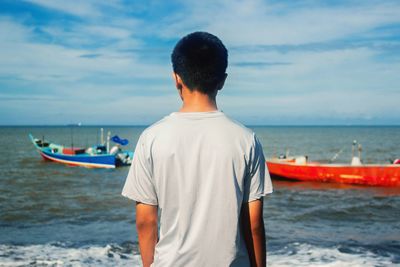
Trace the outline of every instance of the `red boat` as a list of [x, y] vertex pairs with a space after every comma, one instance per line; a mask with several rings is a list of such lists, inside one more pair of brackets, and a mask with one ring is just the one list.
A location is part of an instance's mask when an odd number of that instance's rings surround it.
[[344, 183], [377, 186], [400, 186], [400, 164], [376, 165], [367, 165], [357, 166], [334, 164], [322, 164], [313, 162], [304, 164], [297, 164], [294, 162], [275, 160], [267, 161], [268, 169], [271, 175], [280, 178], [290, 179], [294, 180], [311, 181], [327, 182]]
[[[353, 157], [351, 165], [347, 164], [326, 164], [315, 162], [307, 162], [307, 157], [302, 156], [300, 157], [291, 158], [285, 157], [272, 159], [265, 162], [272, 177], [285, 179], [306, 181], [342, 183], [375, 186], [400, 187], [400, 161], [398, 160], [394, 161], [393, 164], [362, 164], [360, 158], [361, 157]], [[361, 148], [359, 145], [359, 153], [361, 152]]]

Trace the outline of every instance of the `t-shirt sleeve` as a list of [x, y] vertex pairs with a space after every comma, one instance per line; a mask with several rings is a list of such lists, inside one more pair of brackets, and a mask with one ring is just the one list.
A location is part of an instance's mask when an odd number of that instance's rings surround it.
[[267, 168], [263, 152], [262, 146], [257, 137], [254, 135], [252, 147], [251, 147], [248, 159], [248, 174], [245, 180], [244, 197], [244, 201], [249, 202], [262, 198], [264, 196], [273, 192], [273, 188], [269, 172]]
[[128, 198], [145, 204], [154, 205], [158, 205], [158, 199], [156, 193], [152, 171], [152, 161], [151, 157], [150, 152], [146, 147], [146, 143], [143, 134], [142, 134], [139, 139], [137, 144], [135, 150], [132, 163], [122, 191], [122, 195]]

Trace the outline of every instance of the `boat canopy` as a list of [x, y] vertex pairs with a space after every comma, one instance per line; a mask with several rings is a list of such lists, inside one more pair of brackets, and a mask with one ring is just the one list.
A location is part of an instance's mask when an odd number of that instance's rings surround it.
[[129, 141], [126, 139], [121, 139], [118, 135], [114, 135], [116, 136], [111, 137], [111, 140], [116, 143], [124, 146], [127, 145], [128, 145]]

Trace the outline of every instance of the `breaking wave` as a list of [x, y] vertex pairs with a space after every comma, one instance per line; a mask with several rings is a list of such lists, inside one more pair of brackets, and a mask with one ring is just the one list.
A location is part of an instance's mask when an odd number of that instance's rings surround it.
[[[20, 246], [16, 245], [0, 245], [0, 266], [8, 267], [31, 266], [72, 266], [141, 266], [140, 256], [136, 246], [131, 243], [125, 243], [120, 245], [112, 244], [104, 246], [87, 246], [78, 248], [68, 247], [61, 243], [51, 243], [53, 244]], [[322, 266], [335, 267], [350, 266], [354, 267], [383, 266], [400, 266], [400, 259], [396, 258], [396, 255], [389, 254], [385, 255], [379, 255], [367, 250], [349, 251], [339, 247], [324, 248], [306, 244], [294, 243], [288, 245], [281, 249], [268, 254], [268, 266], [274, 267], [295, 266], [304, 266], [311, 267]]]

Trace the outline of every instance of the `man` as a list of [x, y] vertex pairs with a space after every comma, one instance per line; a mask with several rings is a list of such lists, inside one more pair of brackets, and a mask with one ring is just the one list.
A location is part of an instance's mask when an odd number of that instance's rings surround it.
[[[222, 89], [226, 78], [227, 59], [228, 55], [225, 47], [217, 37], [205, 32], [195, 32], [184, 37], [177, 44], [172, 52], [173, 77], [183, 104], [179, 112], [173, 113], [146, 129], [139, 138], [132, 163], [122, 194], [127, 197], [136, 201], [136, 223], [143, 266], [169, 267], [190, 266], [266, 266], [266, 251], [263, 215], [263, 196], [272, 192], [272, 186], [265, 162], [261, 145], [253, 132], [229, 118], [217, 108], [216, 99], [217, 92]], [[158, 234], [158, 209], [160, 213], [160, 230]]]

